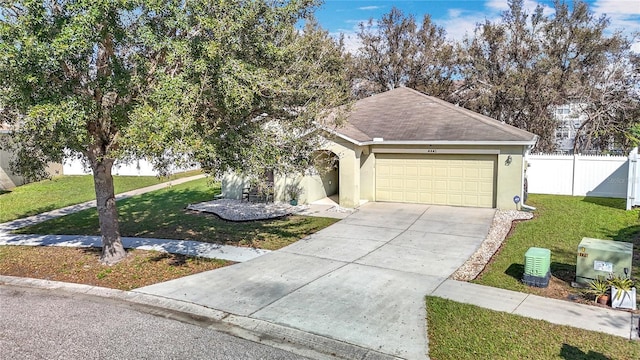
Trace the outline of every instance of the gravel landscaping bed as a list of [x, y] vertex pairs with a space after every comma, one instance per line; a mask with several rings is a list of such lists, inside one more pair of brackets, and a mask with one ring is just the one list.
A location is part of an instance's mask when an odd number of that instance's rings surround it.
[[309, 205], [303, 205], [293, 206], [287, 203], [254, 203], [232, 199], [222, 199], [211, 201], [194, 204], [190, 204], [186, 209], [212, 213], [225, 220], [234, 221], [245, 221], [264, 220], [282, 217], [288, 215], [304, 211], [308, 209]]
[[533, 214], [528, 212], [512, 210], [497, 210], [487, 236], [475, 253], [459, 268], [451, 276], [452, 279], [462, 281], [469, 281], [475, 279], [482, 271], [495, 253], [500, 247], [510, 230], [514, 221], [523, 220], [528, 220], [533, 218]]

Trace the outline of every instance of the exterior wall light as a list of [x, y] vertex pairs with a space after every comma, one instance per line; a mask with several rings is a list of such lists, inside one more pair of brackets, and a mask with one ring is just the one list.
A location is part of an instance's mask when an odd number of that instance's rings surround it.
[[512, 156], [510, 155], [508, 155], [507, 159], [505, 161], [505, 165], [508, 166], [512, 163]]

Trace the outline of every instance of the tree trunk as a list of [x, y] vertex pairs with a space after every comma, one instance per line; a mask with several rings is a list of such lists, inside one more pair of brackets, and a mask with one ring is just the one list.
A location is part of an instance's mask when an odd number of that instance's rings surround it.
[[120, 261], [126, 257], [126, 252], [122, 244], [120, 236], [113, 179], [111, 172], [114, 160], [102, 158], [92, 161], [93, 175], [100, 229], [102, 240], [102, 252], [100, 260], [103, 264], [111, 265]]

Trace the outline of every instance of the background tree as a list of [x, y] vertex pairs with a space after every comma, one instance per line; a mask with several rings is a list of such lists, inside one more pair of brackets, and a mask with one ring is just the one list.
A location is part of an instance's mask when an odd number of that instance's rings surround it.
[[452, 76], [455, 72], [454, 47], [446, 38], [445, 30], [433, 23], [429, 15], [425, 15], [421, 24], [417, 25], [413, 15], [406, 16], [398, 9], [394, 7], [378, 21], [371, 19], [365, 24], [361, 24], [358, 36], [362, 44], [358, 52], [353, 58], [355, 71], [353, 73], [356, 96], [361, 97], [403, 86], [407, 86], [434, 96], [444, 98], [450, 93], [453, 82]]
[[461, 72], [464, 84], [456, 93], [455, 101], [466, 107], [502, 121], [538, 134], [540, 138], [535, 150], [548, 152], [555, 150], [555, 134], [558, 124], [553, 114], [558, 105], [573, 104], [581, 106], [579, 113], [585, 118], [576, 140], [576, 151], [593, 146], [606, 147], [634, 121], [629, 115], [634, 102], [631, 98], [638, 85], [637, 78], [630, 77], [629, 52], [629, 41], [620, 34], [606, 35], [608, 21], [606, 17], [597, 18], [590, 12], [587, 3], [575, 1], [571, 8], [564, 2], [555, 2], [555, 14], [548, 16], [544, 15], [540, 6], [530, 15], [524, 10], [524, 0], [509, 1], [509, 8], [498, 22], [487, 21], [476, 28], [474, 36], [463, 41], [461, 60]]
[[[342, 84], [340, 57], [332, 57], [338, 47], [315, 25], [300, 34], [294, 26], [317, 5], [313, 0], [230, 2], [159, 0], [33, 0], [2, 1], [0, 11], [0, 107], [4, 115], [16, 128], [17, 158], [14, 164], [18, 171], [29, 177], [43, 176], [47, 162], [61, 162], [66, 148], [85, 157], [92, 169], [103, 245], [101, 261], [112, 265], [126, 255], [120, 239], [111, 170], [115, 160], [151, 156], [157, 169], [164, 169], [175, 161], [201, 160], [206, 170], [217, 171], [233, 168], [256, 174], [263, 165], [291, 161], [293, 166], [302, 166], [303, 151], [298, 158], [281, 149], [300, 150], [300, 135], [310, 136], [317, 127], [313, 120], [322, 109], [342, 103], [348, 91]], [[251, 151], [257, 149], [265, 151], [258, 156]]]

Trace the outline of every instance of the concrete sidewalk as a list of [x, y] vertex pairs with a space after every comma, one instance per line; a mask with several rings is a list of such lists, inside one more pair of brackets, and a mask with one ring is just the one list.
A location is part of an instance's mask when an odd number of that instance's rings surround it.
[[[237, 262], [244, 262], [271, 252], [267, 250], [245, 247], [240, 247], [184, 240], [144, 238], [122, 237], [122, 242], [125, 248], [130, 249], [151, 250], [163, 252], [208, 258], [213, 258], [227, 260]], [[100, 236], [69, 235], [16, 235], [0, 232], [0, 245], [52, 246], [75, 247], [102, 247], [102, 241]]]
[[550, 322], [554, 324], [570, 326], [586, 330], [600, 332], [635, 340], [639, 339], [639, 325], [640, 315], [635, 315], [631, 312], [576, 303], [568, 301], [542, 297], [530, 294], [452, 280], [446, 280], [435, 289], [430, 295], [494, 310]]

